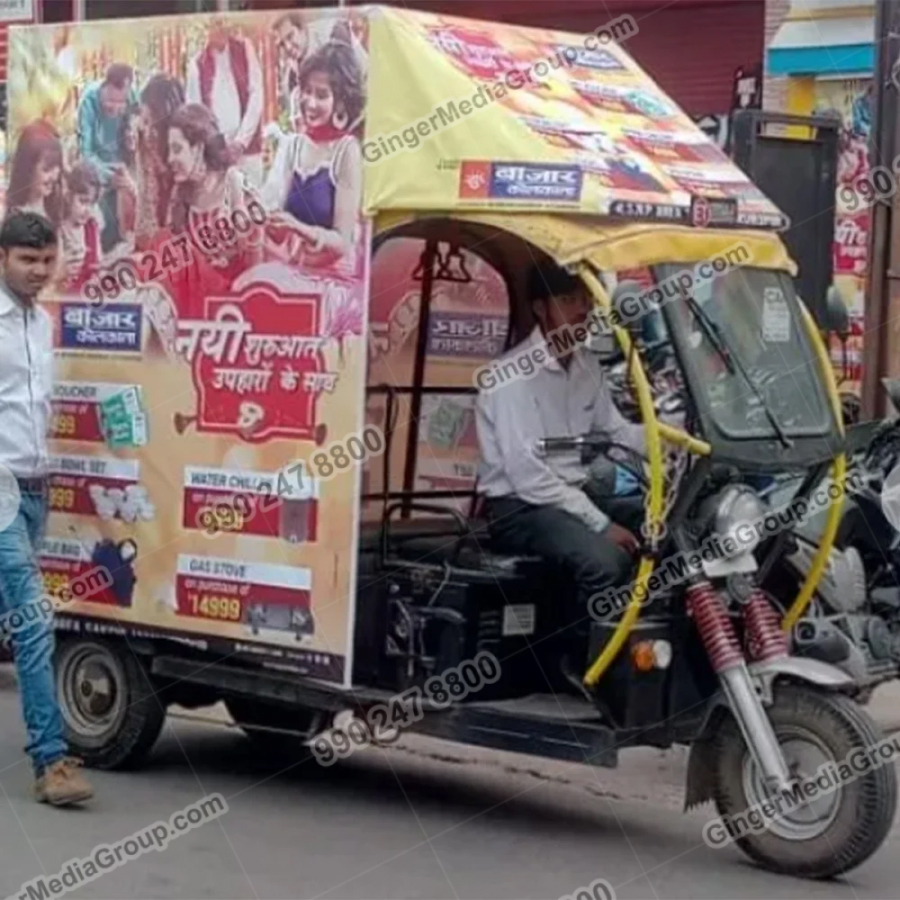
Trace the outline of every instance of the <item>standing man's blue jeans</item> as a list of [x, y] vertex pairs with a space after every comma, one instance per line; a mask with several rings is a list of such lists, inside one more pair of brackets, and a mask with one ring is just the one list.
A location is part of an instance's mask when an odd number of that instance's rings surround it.
[[10, 628], [21, 701], [28, 737], [27, 750], [39, 775], [46, 766], [64, 757], [67, 752], [62, 716], [57, 698], [53, 659], [54, 651], [53, 625], [37, 604], [43, 593], [43, 584], [38, 564], [38, 554], [46, 517], [46, 499], [44, 494], [22, 493], [18, 514], [10, 525], [0, 533], [0, 612], [5, 623], [9, 623], [11, 611], [22, 608], [22, 615], [15, 617], [17, 628]]

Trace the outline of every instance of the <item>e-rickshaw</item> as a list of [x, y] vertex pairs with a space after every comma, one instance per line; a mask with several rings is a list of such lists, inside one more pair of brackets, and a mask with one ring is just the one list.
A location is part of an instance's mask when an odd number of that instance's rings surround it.
[[[434, 505], [459, 493], [412, 491], [409, 477], [401, 490], [391, 490], [391, 449], [384, 455], [383, 516], [368, 546], [363, 536], [356, 653], [359, 681], [400, 692], [490, 645], [505, 665], [502, 679], [448, 712], [425, 717], [414, 729], [451, 740], [609, 766], [624, 747], [691, 745], [685, 807], [713, 801], [724, 820], [793, 790], [796, 783], [877, 743], [879, 729], [853, 698], [860, 688], [847, 674], [806, 649], [802, 657], [792, 654], [792, 634], [806, 612], [828, 559], [842, 504], [830, 504], [825, 534], [804, 584], [786, 609], [764, 587], [767, 576], [790, 540], [790, 522], [771, 532], [757, 527], [754, 543], [713, 559], [704, 552], [716, 536], [739, 533], [742, 526], [766, 520], [767, 507], [751, 484], [789, 470], [806, 475], [795, 502], [829, 475], [833, 491], [842, 491], [845, 468], [843, 421], [832, 368], [817, 325], [791, 286], [794, 267], [777, 235], [763, 232], [643, 225], [603, 225], [558, 217], [474, 215], [406, 220], [383, 230], [382, 237], [410, 235], [425, 240], [417, 359], [411, 388], [385, 387], [388, 422], [396, 421], [399, 396], [408, 392], [413, 422], [428, 392], [465, 393], [458, 387], [423, 385], [429, 303], [435, 280], [462, 246], [485, 257], [511, 285], [509, 344], [532, 329], [520, 274], [543, 255], [580, 274], [619, 345], [605, 362], [624, 357], [648, 440], [646, 468], [601, 435], [547, 436], [537, 453], [581, 453], [586, 462], [602, 454], [624, 466], [644, 485], [645, 509], [641, 554], [628, 599], [591, 623], [590, 655], [584, 662], [584, 698], [551, 693], [545, 673], [556, 671], [556, 599], [567, 590], [566, 576], [544, 561], [493, 553], [489, 537], [477, 517], [477, 484], [470, 517]], [[823, 879], [854, 868], [876, 850], [890, 829], [896, 807], [896, 778], [889, 764], [818, 796], [735, 841], [750, 857], [779, 872]], [[622, 293], [635, 285], [610, 273], [649, 270], [655, 284], [672, 284], [703, 260], [715, 259], [739, 242], [750, 249], [751, 264], [717, 279], [715, 291], [679, 289], [645, 316], [656, 318], [652, 332], [623, 314]], [[673, 364], [680, 371], [683, 428], [664, 422], [657, 413], [653, 387], [662, 371], [670, 387]], [[535, 626], [527, 639], [496, 626], [511, 609], [534, 608]], [[673, 558], [703, 555], [686, 576], [666, 577]], [[416, 434], [408, 434], [406, 473], [413, 472]]]
[[[265, 465], [274, 479], [291, 458], [361, 425], [364, 385], [385, 437], [384, 451], [367, 462], [361, 497], [349, 464], [328, 506], [330, 540], [311, 546], [297, 520], [278, 528], [278, 560], [293, 543], [305, 545], [285, 582], [253, 599], [249, 573], [236, 582], [250, 603], [224, 603], [247, 619], [223, 622], [219, 574], [237, 566], [251, 533], [224, 536], [229, 550], [208, 554], [182, 526], [186, 464], [225, 465], [227, 436], [245, 450], [257, 438], [262, 406], [203, 402], [204, 417], [175, 412], [174, 433], [163, 424], [156, 449], [163, 463], [172, 439], [205, 425], [197, 444], [172, 444], [172, 470], [163, 486], [178, 517], [186, 574], [209, 573], [211, 616], [188, 627], [178, 615], [177, 561], [157, 583], [147, 565], [140, 599], [128, 617], [61, 611], [57, 678], [71, 749], [90, 766], [113, 768], [135, 763], [154, 745], [169, 705], [196, 708], [224, 701], [234, 720], [258, 745], [288, 753], [295, 764], [376, 724], [376, 709], [398, 714], [370, 731], [374, 744], [390, 743], [400, 732], [611, 768], [623, 748], [690, 746], [686, 806], [714, 802], [727, 833], [749, 856], [777, 872], [826, 878], [859, 866], [884, 843], [894, 817], [898, 792], [890, 757], [869, 755], [883, 736], [854, 698], [861, 686], [809, 646], [798, 656], [793, 640], [826, 565], [839, 520], [836, 502], [805, 581], [785, 608], [777, 606], [766, 582], [789, 537], [791, 521], [771, 529], [756, 485], [773, 473], [802, 472], [801, 497], [812, 493], [829, 471], [841, 490], [847, 445], [830, 362], [815, 325], [792, 289], [794, 266], [777, 234], [750, 226], [762, 201], [715, 148], [698, 143], [688, 121], [621, 52], [549, 33], [533, 46], [537, 68], [581, 71], [517, 93], [508, 108], [482, 85], [488, 60], [514, 76], [523, 34], [496, 40], [457, 23], [425, 38], [435, 20], [386, 9], [371, 11], [372, 38], [366, 117], [365, 190], [359, 204], [361, 273], [393, 238], [423, 241], [416, 302], [401, 301], [403, 348], [413, 347], [409, 379], [389, 378], [370, 362], [366, 385], [363, 336], [350, 328], [353, 364], [328, 409], [339, 435], [303, 415], [278, 417], [278, 460]], [[579, 686], [560, 682], [559, 659], [568, 648], [570, 576], [546, 560], [502, 551], [482, 524], [478, 483], [464, 490], [443, 474], [425, 478], [418, 465], [421, 422], [428, 398], [469, 398], [477, 392], [476, 362], [440, 382], [428, 360], [432, 340], [435, 285], [442, 280], [467, 285], [467, 259], [479, 259], [506, 283], [509, 349], [534, 327], [525, 279], [537, 260], [572, 268], [593, 296], [616, 346], [599, 347], [609, 364], [623, 362], [647, 438], [647, 459], [636, 460], [603, 435], [546, 435], [534, 453], [580, 454], [587, 464], [606, 458], [632, 473], [645, 514], [634, 573], [615, 595], [583, 612], [587, 632]], [[181, 357], [146, 364], [86, 358], [79, 381], [103, 383], [95, 371], [134, 371], [163, 385], [190, 386], [198, 404], [226, 350], [218, 338], [250, 325], [212, 297], [180, 293]], [[302, 326], [278, 304], [314, 283], [301, 266], [270, 270], [269, 281], [239, 297], [254, 320], [255, 347], [283, 353], [272, 329], [296, 330], [301, 340], [326, 341], [310, 312]], [[649, 162], [631, 146], [649, 141], [654, 153], [718, 161], [702, 179], [694, 162], [653, 191]], [[687, 142], [666, 131], [616, 128], [600, 110], [611, 107], [646, 126], [668, 116]], [[297, 576], [308, 562], [329, 571], [313, 615]], [[634, 314], [627, 283], [637, 277], [662, 292], [658, 307]], [[79, 359], [96, 314], [79, 302], [68, 347]], [[694, 270], [739, 246], [746, 254], [702, 288]], [[725, 224], [711, 214], [723, 195], [752, 201]], [[328, 653], [328, 600], [339, 609], [340, 653]], [[448, 105], [468, 118], [489, 103], [490, 128], [446, 119]], [[266, 548], [249, 554], [275, 585], [273, 533]], [[443, 701], [427, 687], [461, 672], [465, 697], [445, 690]], [[459, 419], [441, 438], [472, 447], [471, 423]], [[23, 32], [20, 62], [55, 34]], [[296, 371], [275, 405], [295, 413]], [[86, 46], [113, 46], [116, 30], [95, 41], [92, 22]], [[109, 337], [140, 346], [140, 330], [124, 330]], [[692, 195], [699, 215], [693, 225], [680, 224]], [[492, 658], [497, 665], [472, 677], [472, 661]], [[270, 381], [256, 363], [237, 378]], [[829, 766], [841, 775], [823, 788], [817, 776]], [[171, 321], [154, 306], [155, 329], [166, 331]], [[195, 298], [209, 306], [202, 322], [191, 312]], [[352, 124], [349, 108], [324, 130]], [[285, 369], [299, 351], [288, 334]], [[444, 58], [459, 51], [467, 75]], [[442, 308], [443, 322], [468, 325]], [[728, 537], [738, 552], [719, 552]], [[471, 340], [495, 342], [498, 331]], [[121, 319], [144, 321], [131, 309]]]
[[[156, 697], [145, 688], [131, 705], [148, 716], [122, 752], [110, 752], [106, 738], [73, 737], [74, 749], [94, 765], [122, 765], [145, 753], [159, 732], [159, 701], [196, 707], [224, 700], [237, 724], [261, 746], [299, 762], [334, 723], [367, 719], [367, 713], [488, 650], [501, 664], [501, 673], [459, 702], [423, 705], [407, 727], [375, 734], [375, 744], [390, 743], [403, 730], [472, 745], [614, 768], [620, 749], [690, 745], [685, 808], [712, 801], [724, 823], [761, 809], [764, 826], [734, 831], [733, 839], [747, 855], [776, 872], [814, 878], [829, 878], [859, 865], [881, 846], [893, 822], [898, 791], [892, 764], [873, 765], [822, 792], [802, 793], [823, 768], [862, 756], [883, 738], [877, 725], [853, 698], [860, 685], [813, 653], [792, 654], [792, 635], [803, 618], [828, 558], [841, 504], [835, 502], [808, 578], [789, 607], [781, 610], [763, 586], [774, 556], [785, 552], [784, 535], [758, 531], [758, 541], [729, 556], [702, 553], [715, 539], [765, 518], [766, 508], [751, 485], [755, 479], [787, 471], [802, 472], [804, 497], [829, 473], [840, 487], [845, 471], [843, 425], [832, 370], [817, 327], [792, 288], [793, 264], [776, 234], [761, 231], [639, 224], [609, 224], [563, 216], [464, 214], [451, 216], [396, 216], [381, 221], [375, 249], [394, 237], [413, 237], [423, 242], [414, 375], [407, 386], [369, 382], [370, 400], [380, 404], [388, 446], [368, 476], [359, 544], [353, 690], [156, 641], [148, 669]], [[578, 273], [605, 315], [618, 349], [605, 348], [606, 362], [624, 358], [647, 435], [648, 459], [639, 463], [599, 435], [548, 435], [536, 452], [607, 456], [630, 470], [643, 486], [645, 519], [634, 581], [623, 587], [623, 602], [592, 618], [581, 695], [554, 680], [566, 623], [559, 620], [569, 576], [542, 559], [497, 552], [479, 516], [478, 489], [415, 489], [417, 430], [401, 428], [401, 410], [417, 423], [428, 394], [465, 396], [474, 386], [425, 384], [428, 319], [437, 279], [466, 280], [463, 254], [479, 255], [506, 279], [510, 297], [508, 346], [532, 328], [523, 275], [535, 261], [546, 257]], [[753, 263], [725, 276], [724, 288], [705, 298], [682, 288], [652, 312], [663, 320], [653, 340], [615, 311], [627, 278], [614, 287], [615, 273], [645, 269], [657, 284], [687, 283], [682, 274], [738, 243], [748, 247]], [[662, 421], [655, 410], [653, 387], [660, 368], [679, 370], [684, 427]], [[679, 575], [672, 559], [694, 559]]]

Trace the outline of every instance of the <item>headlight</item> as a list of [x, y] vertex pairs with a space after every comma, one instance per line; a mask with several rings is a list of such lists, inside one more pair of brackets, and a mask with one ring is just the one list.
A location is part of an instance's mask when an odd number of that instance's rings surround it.
[[866, 597], [865, 571], [861, 557], [855, 548], [850, 547], [842, 552], [833, 549], [825, 571], [818, 587], [819, 592], [828, 600], [835, 610], [850, 613], [859, 611], [865, 603]]
[[745, 485], [731, 485], [712, 498], [713, 506], [711, 529], [717, 536], [734, 538], [742, 553], [749, 553], [756, 549], [760, 541], [760, 532], [755, 526], [765, 518], [768, 508], [753, 489]]

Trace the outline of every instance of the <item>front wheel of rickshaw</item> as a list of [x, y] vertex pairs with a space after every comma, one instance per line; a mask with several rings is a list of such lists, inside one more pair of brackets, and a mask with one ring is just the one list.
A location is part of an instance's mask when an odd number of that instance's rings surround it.
[[[817, 879], [831, 878], [858, 867], [882, 845], [892, 826], [897, 804], [897, 783], [894, 764], [900, 742], [886, 741], [872, 718], [849, 697], [786, 684], [776, 688], [775, 701], [767, 712], [792, 773], [805, 785], [801, 794], [775, 798], [770, 795], [734, 719], [728, 716], [716, 736], [714, 801], [729, 835], [750, 858], [778, 873]], [[720, 838], [727, 831], [719, 824], [717, 833]], [[816, 788], [807, 787], [815, 779]]]

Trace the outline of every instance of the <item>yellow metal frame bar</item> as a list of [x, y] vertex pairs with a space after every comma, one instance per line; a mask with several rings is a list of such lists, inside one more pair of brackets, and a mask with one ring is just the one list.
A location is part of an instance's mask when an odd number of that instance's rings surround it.
[[[827, 564], [840, 522], [842, 503], [834, 502], [829, 509], [825, 527], [820, 543], [807, 576], [797, 596], [785, 615], [781, 625], [789, 633], [806, 611]], [[801, 302], [801, 310], [808, 335], [820, 365], [839, 434], [844, 437], [842, 408], [833, 369], [827, 348], [810, 313]], [[842, 452], [835, 458], [832, 468], [832, 478], [840, 489], [840, 497], [845, 493], [846, 457]]]
[[[658, 534], [662, 524], [664, 477], [662, 451], [663, 439], [695, 455], [706, 456], [712, 452], [709, 444], [658, 420], [648, 380], [640, 357], [632, 351], [632, 341], [626, 330], [612, 323], [613, 333], [629, 364], [629, 373], [637, 398], [645, 429], [650, 472], [650, 486], [645, 507], [645, 527], [651, 535]], [[647, 586], [655, 567], [653, 557], [642, 556], [628, 605], [614, 632], [598, 657], [589, 667], [583, 679], [585, 687], [595, 686], [622, 649], [640, 615], [643, 597], [647, 597]], [[824, 534], [806, 579], [782, 623], [784, 630], [790, 630], [805, 612], [827, 564], [840, 521], [841, 504], [835, 503], [830, 508]], [[844, 431], [840, 399], [828, 351], [808, 310], [800, 303], [805, 325], [822, 371], [839, 434], [843, 437]], [[607, 315], [607, 321], [612, 322], [611, 302], [603, 286], [590, 267], [582, 263], [578, 272], [598, 305]], [[843, 494], [845, 488], [846, 458], [842, 452], [834, 460], [831, 475]]]
[[[613, 333], [629, 364], [629, 374], [636, 393], [645, 430], [650, 472], [650, 487], [645, 504], [645, 526], [651, 534], [658, 534], [662, 525], [664, 478], [662, 447], [661, 440], [665, 439], [694, 453], [704, 455], [710, 452], [709, 445], [695, 439], [686, 433], [658, 421], [648, 380], [639, 355], [631, 352], [632, 342], [628, 331], [612, 323]], [[583, 682], [588, 688], [596, 685], [623, 647], [640, 614], [642, 600], [647, 594], [647, 586], [656, 564], [652, 557], [642, 556], [629, 603], [613, 634], [598, 657], [587, 670]], [[587, 265], [579, 267], [579, 274], [597, 303], [607, 315], [607, 320], [612, 322], [610, 299], [598, 278]]]
[[702, 440], [696, 438], [680, 429], [674, 427], [662, 422], [658, 422], [659, 435], [667, 442], [680, 447], [688, 452], [698, 456], [708, 456], [712, 452], [710, 444]]
[[[709, 444], [658, 420], [655, 410], [648, 380], [640, 358], [631, 352], [633, 342], [625, 329], [612, 324], [613, 334], [629, 362], [629, 375], [636, 393], [645, 429], [650, 471], [650, 485], [645, 508], [645, 526], [651, 534], [658, 534], [662, 524], [663, 484], [664, 478], [661, 441], [665, 440], [695, 455], [706, 456], [712, 451]], [[583, 682], [588, 687], [595, 686], [622, 649], [640, 615], [643, 597], [647, 596], [647, 586], [656, 564], [652, 557], [642, 556], [628, 605], [614, 632], [598, 657], [587, 670]], [[822, 539], [806, 579], [782, 623], [783, 628], [789, 631], [804, 614], [826, 567], [840, 521], [841, 504], [835, 502], [830, 508]], [[840, 399], [828, 351], [808, 310], [801, 304], [803, 319], [822, 372], [839, 434], [843, 437], [844, 431]], [[588, 266], [582, 265], [578, 272], [597, 303], [607, 314], [610, 322], [611, 302], [598, 278]], [[834, 460], [831, 475], [843, 494], [845, 488], [846, 458], [842, 452]]]

